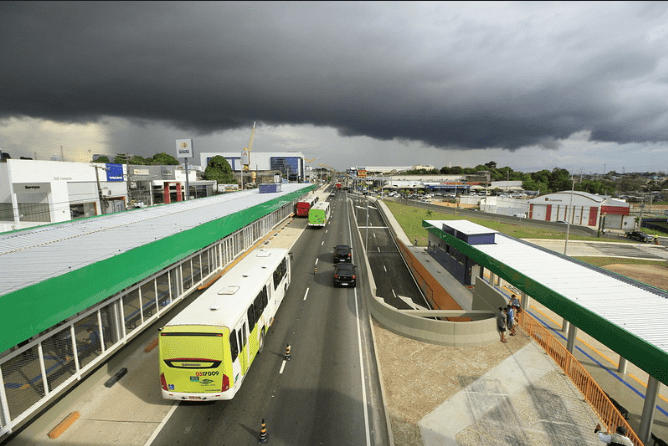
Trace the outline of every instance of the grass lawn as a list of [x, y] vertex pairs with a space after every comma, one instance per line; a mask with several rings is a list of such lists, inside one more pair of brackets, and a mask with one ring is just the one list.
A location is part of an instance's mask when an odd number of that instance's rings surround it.
[[[491, 220], [457, 216], [404, 205], [389, 201], [384, 201], [403, 229], [408, 238], [412, 241], [417, 239], [418, 245], [427, 246], [428, 233], [422, 226], [422, 220], [450, 220], [465, 219], [516, 238], [522, 239], [527, 238], [564, 240], [566, 236], [563, 232], [537, 228], [527, 227], [521, 225], [495, 222]], [[610, 264], [647, 264], [656, 265], [657, 261], [631, 259], [611, 257], [576, 257], [580, 260], [598, 266], [604, 266]], [[569, 240], [601, 241], [601, 238], [578, 236], [570, 234]], [[624, 240], [619, 240], [618, 243], [629, 243]]]

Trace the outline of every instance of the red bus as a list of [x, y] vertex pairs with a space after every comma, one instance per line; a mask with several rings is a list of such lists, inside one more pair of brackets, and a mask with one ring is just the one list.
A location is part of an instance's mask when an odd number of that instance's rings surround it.
[[317, 203], [319, 199], [316, 195], [309, 195], [296, 203], [296, 207], [295, 214], [296, 217], [308, 217], [308, 214], [311, 207]]
[[339, 190], [342, 188], [342, 184], [339, 182], [337, 182], [336, 185], [336, 189]]

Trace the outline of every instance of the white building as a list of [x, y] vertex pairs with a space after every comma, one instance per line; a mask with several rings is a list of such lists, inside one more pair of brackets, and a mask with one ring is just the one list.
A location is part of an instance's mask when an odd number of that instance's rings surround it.
[[[0, 164], [0, 232], [21, 229], [34, 226], [123, 211], [135, 202], [141, 202], [147, 205], [181, 201], [185, 195], [185, 171], [179, 166], [128, 166], [123, 164], [103, 163], [89, 163], [8, 159]], [[197, 181], [196, 171], [189, 171], [190, 196], [194, 198], [212, 194], [216, 181]]]
[[0, 165], [0, 228], [4, 231], [69, 220], [78, 217], [86, 217], [125, 210], [127, 190], [124, 164], [110, 169], [105, 163], [83, 163], [8, 159]]
[[634, 218], [630, 216], [630, 204], [614, 198], [577, 191], [563, 191], [537, 197], [528, 201], [530, 207], [528, 218], [547, 221], [562, 221], [577, 225], [598, 227], [600, 219], [605, 215], [605, 228], [631, 230], [635, 224]]

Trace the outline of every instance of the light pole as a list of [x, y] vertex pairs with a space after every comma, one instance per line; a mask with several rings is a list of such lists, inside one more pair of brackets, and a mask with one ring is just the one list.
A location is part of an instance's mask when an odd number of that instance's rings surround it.
[[365, 246], [365, 250], [368, 254], [368, 241], [369, 221], [369, 198], [370, 197], [366, 196], [366, 225]]
[[567, 255], [567, 251], [569, 236], [571, 222], [572, 214], [573, 216], [572, 207], [574, 187], [574, 177], [572, 177], [572, 188], [570, 196], [570, 200], [567, 215], [567, 229], [566, 234], [564, 251], [564, 255]]

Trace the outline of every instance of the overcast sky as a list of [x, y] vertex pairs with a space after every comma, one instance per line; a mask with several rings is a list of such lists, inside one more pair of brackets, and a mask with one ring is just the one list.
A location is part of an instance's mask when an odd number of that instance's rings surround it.
[[299, 151], [316, 163], [342, 169], [350, 166], [431, 164], [438, 168], [449, 165], [470, 167], [490, 161], [525, 172], [560, 167], [576, 172], [668, 171], [668, 2], [592, 3], [413, 3], [294, 3], [88, 2], [82, 3], [0, 2], [0, 147], [14, 158], [28, 156], [43, 160], [62, 153], [67, 160], [88, 161], [92, 153], [150, 155], [160, 152], [175, 154], [175, 139], [193, 138], [195, 152], [240, 151], [248, 142], [252, 122], [258, 121], [253, 151]]

